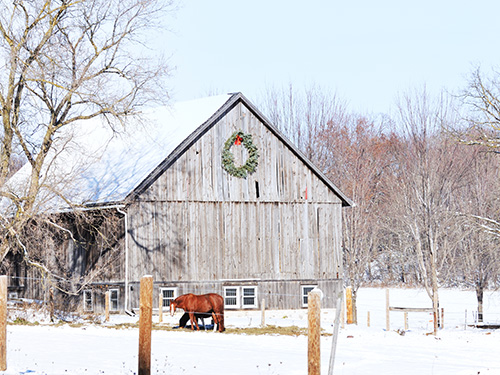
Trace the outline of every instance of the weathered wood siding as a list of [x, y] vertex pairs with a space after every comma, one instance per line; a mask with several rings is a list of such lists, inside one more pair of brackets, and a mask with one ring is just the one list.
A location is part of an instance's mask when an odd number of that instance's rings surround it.
[[131, 226], [129, 259], [131, 280], [139, 280], [143, 274], [152, 274], [155, 280], [208, 280], [254, 278], [337, 278], [340, 273], [339, 244], [340, 226], [333, 217], [340, 214], [340, 205], [313, 203], [292, 204], [288, 203], [189, 202], [149, 202], [129, 208]]
[[[343, 286], [341, 280], [336, 279], [314, 280], [258, 280], [250, 280], [234, 282], [210, 282], [168, 283], [154, 282], [153, 303], [154, 308], [158, 308], [158, 296], [160, 288], [169, 287], [177, 287], [178, 295], [189, 293], [200, 294], [212, 293], [214, 292], [223, 295], [223, 290], [224, 286], [253, 286], [257, 287], [257, 308], [260, 308], [262, 300], [264, 299], [266, 308], [275, 309], [296, 309], [305, 308], [302, 304], [301, 285], [317, 285], [323, 293], [322, 307], [327, 308], [332, 308], [336, 306], [336, 299]], [[139, 283], [132, 283], [131, 300], [134, 301], [131, 310], [137, 310], [139, 307], [138, 303], [140, 294]]]
[[[209, 280], [253, 278], [272, 279], [293, 279], [338, 278], [341, 273], [340, 239], [341, 233], [341, 200], [309, 168], [244, 105], [240, 103], [199, 139], [129, 207], [129, 269], [130, 281], [138, 281], [143, 274], [152, 274], [155, 280]], [[233, 177], [222, 169], [221, 154], [226, 141], [237, 129], [251, 134], [260, 154], [257, 170], [245, 179]], [[231, 150], [241, 165], [247, 159], [246, 148], [233, 146]]]
[[[309, 202], [341, 203], [340, 199], [282, 142], [243, 104], [239, 104], [205, 134], [185, 153], [140, 197], [140, 201], [196, 201], [305, 202], [306, 194]], [[234, 132], [239, 130], [251, 134], [260, 154], [257, 171], [244, 179], [231, 176], [222, 168], [221, 154], [226, 141]], [[242, 164], [247, 158], [247, 152], [243, 146], [237, 147], [233, 146], [231, 150], [235, 156], [236, 162]], [[257, 185], [259, 193], [257, 198]]]
[[[73, 283], [64, 286], [76, 292], [81, 285], [79, 277], [85, 275], [91, 284], [85, 287], [93, 293], [96, 312], [104, 308], [104, 292], [109, 289], [118, 289], [119, 310], [137, 307], [139, 302], [139, 279], [146, 274], [153, 275], [156, 294], [161, 286], [178, 288], [179, 294], [215, 292], [222, 294], [226, 285], [258, 286], [258, 304], [265, 297], [267, 308], [301, 308], [301, 285], [318, 285], [326, 295], [325, 306], [334, 307], [334, 297], [342, 287], [341, 224], [342, 199], [300, 158], [296, 151], [290, 148], [243, 102], [239, 102], [206, 131], [188, 140], [189, 148], [184, 152], [177, 151], [176, 160], [160, 169], [160, 176], [154, 175], [127, 206], [128, 231], [123, 238], [125, 222], [120, 210], [108, 208], [108, 215], [119, 219], [118, 225], [99, 221], [88, 228], [75, 229], [79, 243], [68, 241], [62, 245], [66, 250], [65, 262], [75, 279]], [[257, 170], [245, 179], [230, 176], [223, 168], [221, 156], [226, 140], [238, 130], [251, 134], [260, 154]], [[23, 271], [27, 278], [23, 285], [12, 285], [11, 289], [26, 297], [47, 300], [49, 293], [48, 285], [40, 280], [38, 272], [31, 268]], [[248, 157], [245, 146], [232, 146], [237, 165], [242, 165]], [[46, 251], [46, 256], [55, 259], [56, 249]], [[76, 306], [83, 307], [82, 301], [75, 299]], [[128, 254], [128, 269], [124, 267]]]

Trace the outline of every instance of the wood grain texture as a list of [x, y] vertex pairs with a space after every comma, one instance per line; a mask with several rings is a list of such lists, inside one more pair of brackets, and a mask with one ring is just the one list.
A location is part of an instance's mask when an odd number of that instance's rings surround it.
[[[138, 281], [143, 274], [152, 274], [155, 280], [174, 281], [190, 281], [240, 279], [287, 280], [336, 279], [342, 274], [340, 235], [342, 201], [329, 187], [278, 138], [241, 102], [199, 139], [167, 170], [128, 207], [130, 232], [129, 267], [130, 282]], [[237, 130], [251, 134], [260, 154], [257, 170], [244, 179], [231, 176], [222, 168], [221, 155], [226, 140]], [[231, 148], [237, 164], [243, 164], [248, 156], [245, 147], [236, 145]], [[277, 298], [269, 306], [288, 305]], [[278, 293], [278, 286], [268, 291]]]

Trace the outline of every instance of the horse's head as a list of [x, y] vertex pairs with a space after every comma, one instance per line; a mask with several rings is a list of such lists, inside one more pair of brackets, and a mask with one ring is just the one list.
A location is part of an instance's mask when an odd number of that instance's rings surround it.
[[176, 310], [177, 306], [177, 304], [175, 300], [171, 300], [170, 303], [170, 312], [171, 316], [173, 316]]

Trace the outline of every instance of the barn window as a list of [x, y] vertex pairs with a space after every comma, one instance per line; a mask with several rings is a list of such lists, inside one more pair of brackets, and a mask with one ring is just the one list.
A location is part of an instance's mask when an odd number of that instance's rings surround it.
[[229, 286], [224, 288], [224, 298], [225, 308], [232, 308], [236, 309], [243, 308], [254, 308], [258, 307], [257, 302], [257, 286]]
[[224, 300], [225, 308], [239, 308], [239, 302], [238, 304], [239, 298], [239, 288], [237, 287], [224, 287]]
[[8, 295], [8, 300], [17, 299], [18, 299], [18, 293], [16, 292], [9, 292]]
[[83, 293], [83, 310], [87, 312], [93, 311], [94, 309], [94, 303], [93, 294], [91, 290], [84, 290]]
[[244, 287], [242, 288], [243, 292], [243, 307], [246, 308], [257, 307], [257, 300], [256, 291], [257, 293], [256, 287]]
[[160, 292], [162, 297], [162, 306], [164, 307], [168, 307], [170, 306], [170, 302], [178, 296], [178, 288], [174, 287], [167, 287], [163, 288], [160, 288]]
[[308, 305], [308, 293], [312, 291], [316, 286], [314, 285], [302, 285], [301, 287], [302, 303], [302, 307], [307, 307]]
[[119, 309], [119, 303], [118, 305], [119, 299], [119, 290], [117, 289], [110, 289], [110, 310], [113, 311], [118, 311]]

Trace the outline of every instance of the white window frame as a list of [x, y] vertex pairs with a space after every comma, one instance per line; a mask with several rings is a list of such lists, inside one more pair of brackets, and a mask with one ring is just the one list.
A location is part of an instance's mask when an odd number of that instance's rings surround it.
[[[110, 311], [119, 311], [119, 289], [115, 288], [111, 289], [109, 289], [109, 305]], [[116, 306], [113, 306], [113, 301], [116, 300]], [[113, 297], [113, 293], [116, 293], [116, 299], [114, 298]]]
[[[162, 298], [162, 304], [164, 308], [168, 308], [170, 305], [170, 301], [171, 301], [178, 297], [178, 287], [160, 287], [160, 291]], [[164, 292], [168, 292], [171, 291], [172, 293], [172, 297], [166, 296]]]
[[[239, 300], [240, 302], [240, 288], [237, 286], [224, 286], [224, 307], [228, 309], [238, 309], [240, 305]], [[235, 290], [235, 295], [231, 294], [232, 295], [228, 295], [228, 291], [232, 290], [230, 291]], [[234, 300], [234, 303], [228, 304], [228, 299]]]
[[[94, 295], [92, 291], [88, 289], [83, 291], [83, 311], [86, 312], [93, 312], [94, 310]], [[87, 308], [88, 304], [87, 303], [87, 297], [90, 296], [90, 308]]]
[[[258, 290], [257, 286], [242, 286], [241, 289], [241, 295], [242, 307], [245, 308], [257, 308], [258, 306], [257, 298], [258, 294]], [[245, 289], [249, 290], [253, 290], [253, 294], [249, 295], [250, 294], [245, 294]], [[253, 303], [249, 303], [244, 300], [252, 298], [253, 298]]]
[[302, 307], [308, 307], [308, 293], [318, 286], [316, 285], [301, 285], [301, 303]]
[[14, 299], [18, 299], [19, 298], [18, 296], [18, 292], [9, 292], [8, 295], [8, 300]]
[[[239, 285], [235, 286], [224, 286], [224, 307], [227, 309], [250, 309], [258, 307], [258, 287], [251, 285]], [[249, 290], [253, 290], [253, 295], [245, 295]], [[229, 304], [228, 299], [234, 300], [234, 303]], [[248, 303], [250, 298], [253, 298], [253, 303]], [[227, 295], [229, 291], [231, 291], [231, 295]]]

